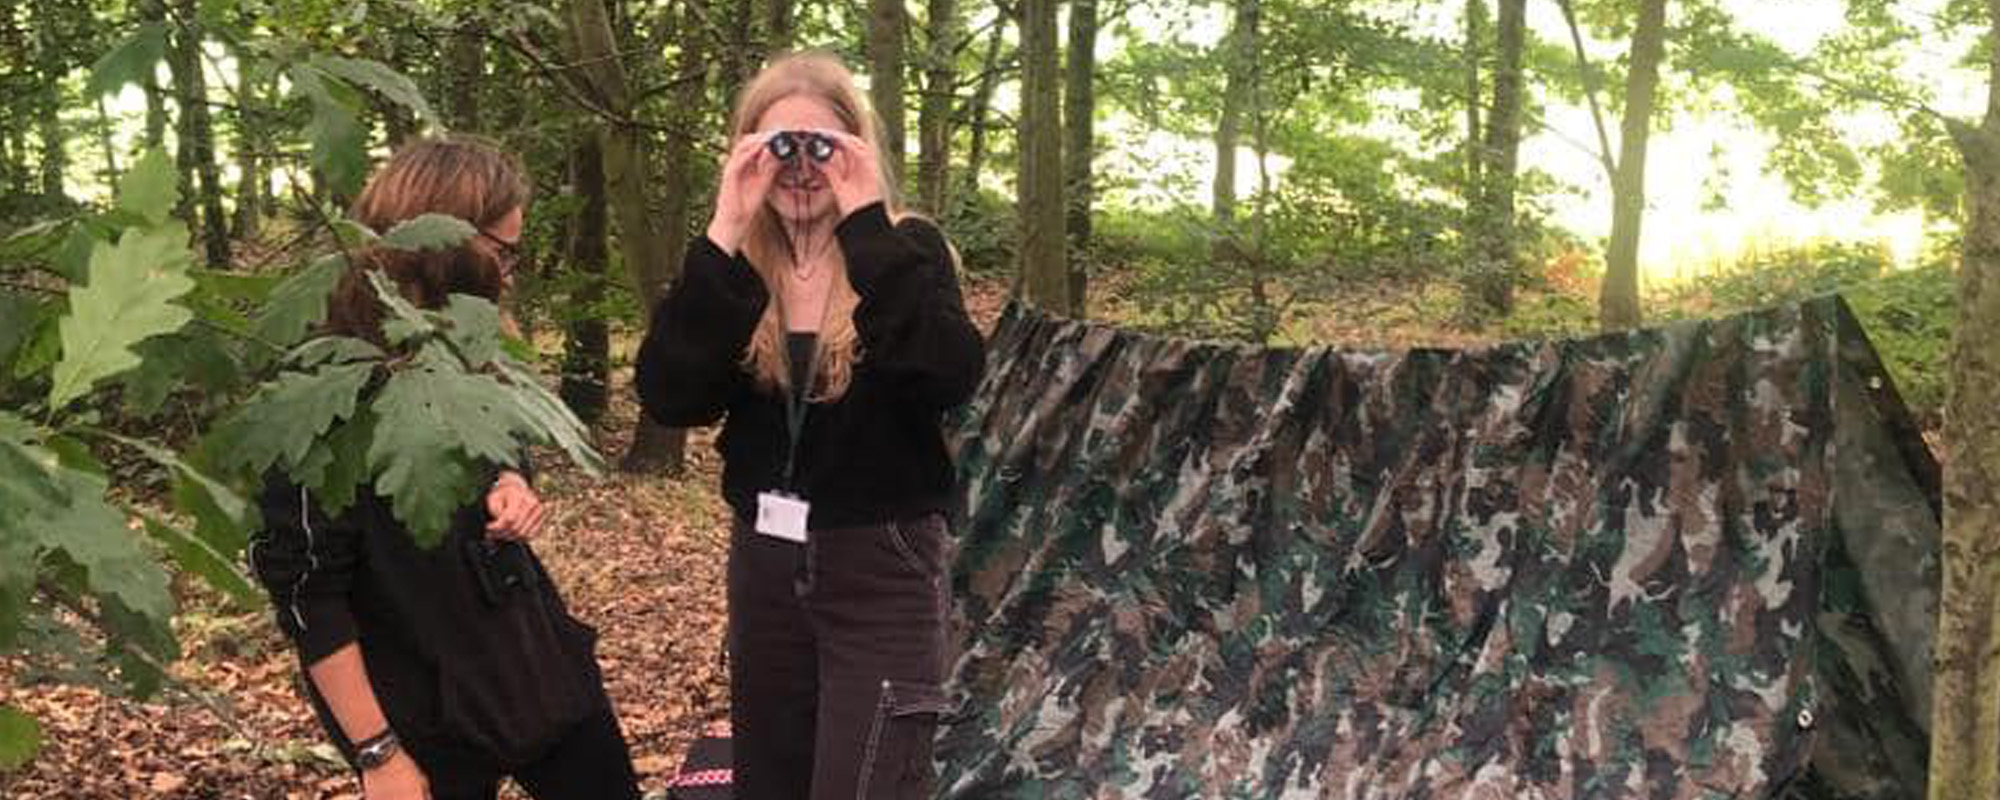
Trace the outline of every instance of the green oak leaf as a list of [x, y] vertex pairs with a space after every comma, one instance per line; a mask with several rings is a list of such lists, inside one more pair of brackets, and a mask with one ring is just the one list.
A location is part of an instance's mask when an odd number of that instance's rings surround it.
[[352, 84], [365, 87], [413, 111], [428, 124], [434, 127], [443, 127], [441, 122], [414, 81], [384, 64], [373, 60], [332, 56], [317, 56], [311, 60], [312, 65], [324, 72]]
[[18, 769], [31, 762], [39, 751], [42, 743], [42, 733], [37, 721], [11, 706], [0, 705], [0, 772]]
[[359, 118], [360, 98], [342, 97], [345, 87], [330, 86], [322, 71], [307, 64], [296, 64], [287, 72], [295, 92], [308, 98], [312, 113], [306, 131], [311, 148], [310, 161], [325, 177], [337, 193], [348, 195], [358, 192], [365, 177], [367, 166], [367, 131]]
[[425, 347], [412, 367], [393, 374], [372, 405], [377, 421], [377, 434], [369, 450], [369, 463], [377, 475], [376, 490], [390, 498], [397, 515], [424, 547], [440, 541], [454, 511], [469, 501], [474, 466], [465, 462], [466, 455], [478, 463], [514, 465], [518, 460], [520, 441], [514, 434], [529, 427], [519, 408], [504, 397], [505, 388], [489, 376], [466, 373], [435, 347]]
[[325, 433], [335, 422], [355, 414], [356, 399], [373, 374], [374, 364], [364, 363], [330, 366], [313, 373], [288, 372], [263, 387], [246, 405], [218, 424], [206, 448], [215, 458], [211, 463], [260, 475], [277, 464], [291, 470], [301, 463], [317, 437]]
[[13, 448], [42, 470], [48, 482], [61, 492], [60, 502], [28, 505], [17, 528], [34, 533], [45, 546], [60, 551], [84, 570], [89, 589], [102, 598], [114, 598], [132, 613], [165, 626], [174, 609], [165, 571], [148, 554], [126, 523], [126, 514], [105, 502], [108, 480], [90, 472], [62, 465], [52, 450], [0, 442], [0, 448]]
[[96, 382], [139, 365], [140, 359], [132, 348], [144, 339], [177, 330], [193, 317], [190, 310], [172, 302], [195, 287], [185, 271], [191, 256], [185, 245], [187, 232], [176, 224], [127, 231], [115, 246], [98, 243], [89, 260], [89, 282], [69, 292], [70, 312], [59, 321], [63, 357], [55, 366], [49, 399], [50, 407], [58, 409], [87, 392]]
[[261, 597], [247, 577], [235, 565], [235, 559], [202, 537], [183, 531], [149, 515], [145, 520], [146, 531], [166, 549], [168, 553], [183, 570], [199, 576], [212, 586], [228, 595], [240, 604], [248, 606], [257, 602]]
[[107, 52], [92, 65], [85, 93], [93, 97], [118, 91], [128, 84], [151, 85], [157, 66], [164, 58], [166, 50], [166, 25], [160, 22], [148, 22], [142, 24], [130, 35]]
[[117, 194], [117, 208], [137, 215], [153, 226], [159, 226], [167, 222], [180, 200], [178, 176], [173, 163], [163, 148], [152, 148], [147, 151], [121, 179]]
[[471, 224], [455, 216], [436, 213], [426, 213], [399, 223], [382, 235], [382, 243], [391, 248], [404, 251], [446, 250], [459, 247], [478, 232]]
[[501, 356], [501, 323], [497, 306], [489, 300], [471, 295], [451, 294], [442, 316], [450, 323], [444, 334], [468, 365], [474, 369], [483, 368]]
[[346, 258], [338, 253], [318, 258], [308, 267], [288, 277], [272, 290], [269, 301], [258, 314], [254, 323], [254, 331], [260, 339], [277, 347], [288, 347], [302, 340], [311, 328], [325, 319], [330, 296], [346, 267]]

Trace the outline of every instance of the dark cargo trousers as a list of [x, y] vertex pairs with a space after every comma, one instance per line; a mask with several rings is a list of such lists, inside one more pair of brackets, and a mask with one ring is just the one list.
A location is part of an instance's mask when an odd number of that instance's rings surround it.
[[762, 535], [740, 520], [733, 531], [728, 570], [728, 597], [734, 775], [738, 800], [927, 800], [933, 795], [932, 736], [947, 705], [942, 689], [949, 590], [946, 574], [946, 524], [939, 514], [905, 522], [812, 532], [806, 545]]

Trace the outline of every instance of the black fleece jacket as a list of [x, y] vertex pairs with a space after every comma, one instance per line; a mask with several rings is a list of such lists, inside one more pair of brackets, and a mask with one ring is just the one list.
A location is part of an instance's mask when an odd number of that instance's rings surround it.
[[[966, 314], [950, 251], [940, 230], [915, 216], [893, 225], [881, 202], [851, 212], [834, 231], [860, 302], [854, 316], [861, 351], [847, 392], [835, 401], [811, 404], [802, 433], [794, 489], [812, 504], [809, 528], [822, 529], [874, 524], [954, 509], [956, 502], [955, 471], [942, 437], [942, 414], [969, 399], [984, 370], [984, 342]], [[742, 255], [730, 255], [704, 236], [691, 241], [681, 276], [657, 308], [638, 358], [635, 381], [645, 411], [667, 427], [705, 427], [727, 416], [717, 447], [724, 460], [723, 490], [737, 515], [754, 520], [758, 493], [779, 488], [789, 443], [783, 396], [758, 384], [742, 364], [747, 344], [770, 298], [765, 286]]]
[[[487, 541], [484, 529], [490, 518], [481, 501], [459, 509], [441, 546], [421, 550], [391, 512], [387, 501], [365, 489], [339, 518], [328, 518], [308, 491], [273, 476], [258, 497], [264, 524], [249, 548], [252, 569], [271, 597], [280, 629], [295, 643], [303, 666], [312, 665], [350, 643], [358, 643], [373, 690], [392, 727], [406, 740], [474, 749], [509, 768], [533, 762], [575, 724], [608, 707], [594, 655], [595, 631], [571, 617], [539, 561], [525, 544]], [[351, 757], [352, 750], [316, 690], [310, 699], [334, 742]]]

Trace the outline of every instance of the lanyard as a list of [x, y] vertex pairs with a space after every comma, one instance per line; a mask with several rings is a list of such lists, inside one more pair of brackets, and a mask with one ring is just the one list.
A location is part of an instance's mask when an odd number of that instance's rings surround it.
[[[794, 480], [798, 452], [809, 407], [806, 397], [816, 381], [818, 341], [814, 340], [814, 356], [809, 357], [803, 382], [790, 388], [784, 393], [786, 404], [786, 420], [789, 442], [782, 479], [782, 489], [797, 494]], [[791, 350], [788, 342], [780, 349], [783, 354], [785, 375], [792, 375]]]

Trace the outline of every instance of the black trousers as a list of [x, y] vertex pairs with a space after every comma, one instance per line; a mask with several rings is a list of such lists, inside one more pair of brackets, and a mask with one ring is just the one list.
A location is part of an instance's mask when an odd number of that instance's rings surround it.
[[502, 776], [509, 775], [536, 800], [638, 800], [640, 795], [629, 749], [609, 704], [602, 712], [578, 724], [543, 757], [533, 763], [508, 771], [481, 750], [434, 741], [408, 743], [411, 755], [426, 774], [434, 800], [494, 800]]
[[940, 514], [905, 522], [813, 532], [803, 545], [759, 534], [741, 520], [734, 529], [728, 569], [734, 778], [737, 800], [913, 800], [932, 796], [932, 737], [948, 703], [943, 692], [949, 590], [946, 575], [946, 523]]

